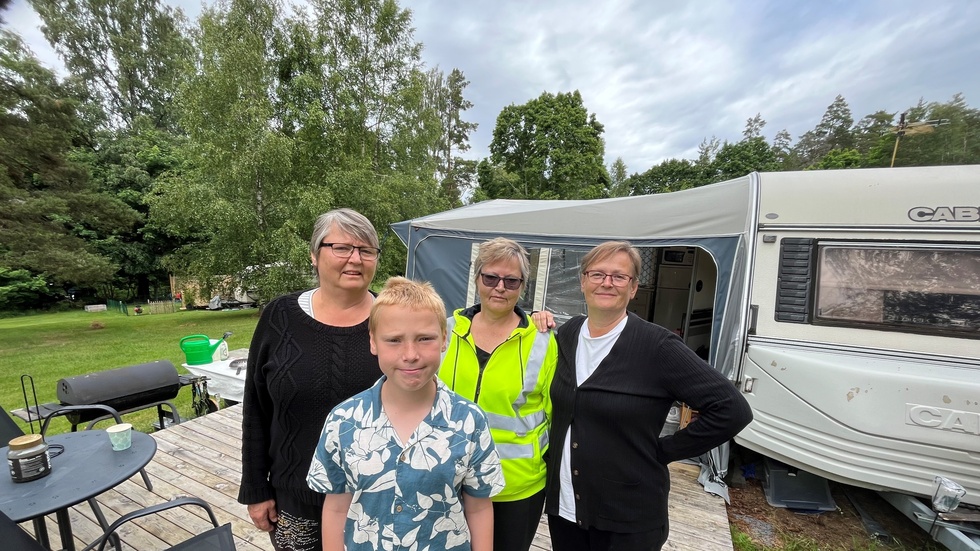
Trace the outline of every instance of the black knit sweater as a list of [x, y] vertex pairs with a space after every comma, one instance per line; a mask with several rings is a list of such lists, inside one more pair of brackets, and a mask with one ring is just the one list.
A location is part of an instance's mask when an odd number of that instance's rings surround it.
[[[576, 382], [575, 360], [580, 328], [587, 318], [575, 317], [558, 330], [559, 358], [551, 389], [553, 408], [550, 454], [547, 467], [547, 513], [557, 515], [559, 507], [561, 457], [568, 429], [571, 424], [570, 458], [578, 526], [622, 533], [642, 532], [666, 527], [669, 486], [668, 462], [697, 456], [730, 439], [752, 420], [751, 408], [730, 381], [695, 355], [674, 333], [629, 313], [627, 324], [605, 359], [580, 387]], [[681, 400], [700, 412], [698, 419], [672, 436], [659, 437], [672, 402]]]
[[351, 327], [334, 327], [320, 323], [301, 310], [298, 301], [298, 292], [276, 298], [267, 305], [257, 325], [249, 350], [243, 408], [243, 472], [238, 501], [246, 505], [274, 499], [279, 492], [287, 492], [300, 502], [315, 505], [323, 504], [323, 495], [308, 489], [306, 477], [326, 416], [341, 401], [370, 387], [381, 375], [376, 356], [370, 354], [368, 320]]

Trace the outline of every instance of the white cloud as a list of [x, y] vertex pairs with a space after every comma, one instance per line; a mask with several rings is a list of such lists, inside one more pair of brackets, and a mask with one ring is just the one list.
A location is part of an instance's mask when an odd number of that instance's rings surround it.
[[[785, 127], [794, 139], [817, 124], [826, 107], [840, 94], [848, 101], [855, 119], [880, 109], [899, 112], [920, 100], [945, 101], [960, 91], [973, 106], [980, 104], [980, 73], [974, 68], [980, 56], [980, 2], [966, 0], [924, 4], [919, 0], [887, 0], [808, 2], [762, 0], [757, 2], [609, 0], [601, 3], [584, 0], [473, 0], [462, 2], [439, 0], [401, 0], [402, 6], [412, 10], [417, 39], [426, 45], [422, 56], [429, 66], [461, 69], [471, 83], [465, 93], [475, 106], [464, 116], [480, 126], [471, 137], [471, 157], [486, 157], [497, 114], [509, 104], [522, 104], [546, 92], [580, 91], [586, 106], [605, 127], [607, 164], [621, 156], [632, 172], [640, 172], [668, 158], [693, 158], [704, 137], [739, 140], [746, 120], [759, 112], [768, 123], [764, 131], [769, 138]], [[39, 24], [25, 0], [16, 0], [5, 16], [9, 27], [21, 33], [46, 64], [56, 60], [37, 28]], [[200, 12], [199, 0], [170, 0], [192, 18]]]

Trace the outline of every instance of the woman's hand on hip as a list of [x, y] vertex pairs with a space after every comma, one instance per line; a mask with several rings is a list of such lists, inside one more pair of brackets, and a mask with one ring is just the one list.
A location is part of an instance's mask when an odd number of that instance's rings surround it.
[[274, 524], [278, 521], [278, 517], [275, 500], [269, 500], [254, 504], [247, 505], [248, 513], [253, 523], [258, 529], [268, 532], [272, 530]]

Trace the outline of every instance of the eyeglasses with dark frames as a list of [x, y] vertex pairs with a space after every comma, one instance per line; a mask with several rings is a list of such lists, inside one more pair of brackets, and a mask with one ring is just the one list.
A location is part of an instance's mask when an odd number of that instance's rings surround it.
[[592, 284], [601, 284], [605, 281], [607, 277], [610, 278], [612, 285], [616, 287], [626, 287], [634, 277], [619, 273], [608, 274], [600, 271], [587, 271], [583, 273]]
[[379, 256], [381, 252], [380, 248], [365, 246], [355, 246], [351, 244], [321, 242], [318, 248], [329, 247], [334, 255], [339, 258], [350, 258], [356, 249], [359, 255], [362, 260], [376, 260]]
[[481, 272], [480, 275], [483, 283], [486, 287], [493, 288], [497, 287], [499, 282], [503, 281], [505, 290], [514, 290], [519, 289], [524, 280], [523, 278], [503, 277], [491, 274], [486, 274]]

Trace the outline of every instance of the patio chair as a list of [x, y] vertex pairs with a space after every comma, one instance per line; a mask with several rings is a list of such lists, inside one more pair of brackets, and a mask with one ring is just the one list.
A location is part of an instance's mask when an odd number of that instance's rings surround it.
[[45, 551], [45, 548], [25, 531], [2, 512], [0, 512], [0, 541], [2, 541], [5, 549], [15, 549], [21, 551]]
[[11, 439], [24, 435], [23, 431], [5, 410], [3, 415], [0, 415], [0, 442], [3, 445], [7, 445]]
[[213, 527], [169, 548], [170, 551], [235, 551], [236, 547], [233, 539], [230, 522], [220, 526], [218, 521], [209, 505], [202, 499], [195, 497], [180, 497], [168, 502], [151, 506], [122, 515], [95, 541], [80, 551], [103, 551], [106, 544], [120, 526], [131, 520], [160, 512], [169, 509], [191, 505], [202, 507], [207, 513]]

